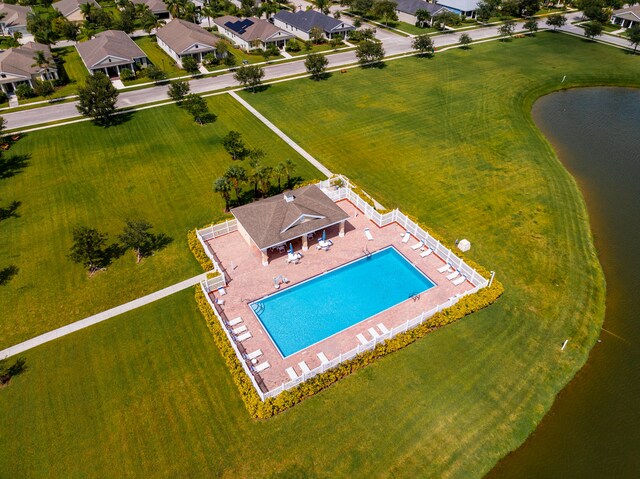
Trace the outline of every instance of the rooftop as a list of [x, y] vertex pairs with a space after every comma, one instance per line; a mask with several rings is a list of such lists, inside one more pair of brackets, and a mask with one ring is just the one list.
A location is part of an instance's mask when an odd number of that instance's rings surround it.
[[152, 13], [163, 13], [168, 12], [167, 6], [163, 0], [130, 0], [134, 4], [140, 4], [147, 5]]
[[80, 9], [80, 5], [90, 3], [96, 8], [102, 8], [95, 0], [61, 0], [52, 4], [52, 6], [60, 12], [65, 17]]
[[418, 10], [426, 10], [432, 15], [439, 11], [443, 9], [444, 7], [435, 3], [427, 2], [423, 0], [395, 0], [397, 4], [396, 10], [405, 13], [412, 15], [415, 15]]
[[221, 17], [214, 19], [214, 23], [221, 27], [233, 32], [243, 40], [250, 42], [254, 40], [258, 40], [265, 41], [277, 34], [285, 34], [281, 37], [292, 37], [294, 36], [277, 27], [268, 21], [254, 17], [251, 17], [243, 19], [235, 16], [226, 15]]
[[273, 17], [276, 19], [293, 26], [307, 33], [314, 27], [319, 27], [326, 32], [331, 32], [335, 30], [356, 29], [352, 25], [324, 14], [315, 10], [300, 10], [294, 13], [286, 10], [281, 10]]
[[[158, 30], [157, 37], [169, 46], [174, 52], [181, 53], [195, 45], [201, 45], [207, 48], [213, 48], [221, 40], [206, 30], [198, 25], [181, 19], [174, 19]], [[196, 50], [203, 48], [194, 48]]]
[[3, 74], [7, 73], [20, 76], [28, 77], [41, 71], [43, 69], [35, 65], [34, 57], [38, 51], [44, 52], [46, 58], [51, 61], [53, 60], [49, 47], [43, 44], [33, 42], [29, 42], [21, 46], [8, 49], [0, 54], [0, 70]]
[[90, 69], [109, 57], [114, 57], [128, 62], [132, 62], [137, 58], [141, 58], [147, 56], [140, 48], [125, 32], [118, 30], [108, 30], [103, 32], [96, 34], [94, 38], [85, 42], [78, 43], [76, 46], [78, 52], [86, 66]]
[[0, 3], [0, 13], [2, 13], [6, 16], [0, 20], [0, 22], [5, 24], [7, 27], [11, 26], [26, 25], [27, 21], [27, 15], [33, 12], [32, 11], [31, 7], [16, 5], [9, 4], [5, 3]]

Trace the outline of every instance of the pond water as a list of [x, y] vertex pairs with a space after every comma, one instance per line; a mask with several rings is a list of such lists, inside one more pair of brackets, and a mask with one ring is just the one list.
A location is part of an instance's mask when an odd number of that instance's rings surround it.
[[604, 329], [585, 366], [559, 396], [540, 426], [521, 448], [505, 458], [488, 476], [495, 478], [520, 478], [525, 477], [548, 478], [572, 477], [589, 478], [640, 478], [640, 164], [640, 90], [620, 88], [587, 88], [555, 93], [542, 98], [534, 105], [532, 114], [536, 123], [554, 147], [561, 161], [577, 180], [587, 203], [596, 244], [607, 282], [607, 305]]

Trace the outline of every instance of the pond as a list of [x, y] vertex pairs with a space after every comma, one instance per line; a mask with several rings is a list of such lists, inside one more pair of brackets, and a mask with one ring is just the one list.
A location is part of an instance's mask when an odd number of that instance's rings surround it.
[[614, 478], [638, 477], [640, 469], [640, 275], [640, 90], [620, 88], [585, 88], [555, 93], [537, 100], [532, 112], [534, 120], [555, 149], [559, 158], [576, 179], [586, 200], [599, 257], [607, 279], [607, 304], [604, 329], [585, 366], [558, 397], [551, 410], [534, 433], [523, 446], [499, 463], [488, 477], [498, 478], [549, 477]]

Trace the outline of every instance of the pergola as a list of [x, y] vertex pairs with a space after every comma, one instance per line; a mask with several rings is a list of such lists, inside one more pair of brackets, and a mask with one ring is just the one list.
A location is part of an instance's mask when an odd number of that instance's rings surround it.
[[349, 218], [348, 214], [337, 205], [315, 185], [310, 185], [232, 209], [231, 212], [237, 220], [238, 231], [247, 242], [261, 252], [262, 264], [267, 266], [269, 261], [268, 251], [297, 239], [301, 238], [303, 251], [308, 250], [308, 235], [335, 225], [339, 225], [339, 236], [344, 236], [345, 226], [345, 221]]

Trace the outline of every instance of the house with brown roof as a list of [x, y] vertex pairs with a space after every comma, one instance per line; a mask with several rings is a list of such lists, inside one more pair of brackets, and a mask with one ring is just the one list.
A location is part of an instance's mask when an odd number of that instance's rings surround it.
[[315, 185], [311, 184], [285, 193], [231, 209], [232, 213], [236, 219], [239, 233], [250, 246], [258, 249], [261, 253], [263, 265], [267, 266], [269, 259], [269, 252], [284, 247], [289, 243], [301, 238], [303, 251], [308, 250], [308, 235], [328, 228], [335, 225], [339, 225], [339, 235], [344, 237], [344, 227], [349, 215]]
[[613, 24], [618, 25], [623, 28], [629, 28], [635, 25], [640, 25], [640, 5], [630, 6], [630, 7], [612, 11], [611, 22]]
[[149, 9], [157, 18], [162, 19], [169, 19], [170, 15], [167, 6], [163, 0], [130, 0], [135, 5], [146, 5]]
[[[29, 42], [19, 47], [12, 48], [0, 53], [0, 87], [2, 91], [8, 94], [12, 94], [20, 84], [27, 84], [33, 87], [35, 79], [42, 80], [53, 80], [58, 79], [57, 67], [54, 61], [49, 47], [43, 44], [33, 42]], [[42, 67], [36, 64], [35, 58], [39, 52], [43, 52], [45, 57], [49, 63], [49, 67]]]
[[118, 30], [108, 30], [97, 34], [90, 40], [76, 44], [76, 48], [86, 68], [92, 75], [99, 70], [112, 78], [120, 76], [120, 72], [124, 69], [135, 71], [146, 67], [149, 63], [147, 56], [140, 48], [125, 32]]
[[72, 22], [80, 22], [84, 21], [84, 16], [80, 9], [82, 4], [91, 4], [93, 8], [99, 9], [102, 7], [94, 0], [61, 0], [52, 4], [53, 8], [57, 10], [68, 20]]
[[156, 35], [158, 46], [164, 50], [171, 58], [175, 60], [179, 67], [182, 67], [182, 60], [186, 57], [194, 57], [198, 63], [202, 62], [204, 56], [210, 53], [216, 53], [216, 45], [220, 40], [205, 29], [193, 23], [180, 19], [174, 19], [158, 30]]
[[267, 20], [260, 19], [253, 17], [243, 19], [235, 16], [226, 15], [213, 20], [218, 28], [219, 33], [227, 37], [235, 44], [243, 50], [248, 51], [260, 48], [265, 49], [271, 45], [275, 45], [280, 49], [284, 48], [287, 41], [296, 37], [291, 33], [287, 32], [275, 26]]
[[27, 33], [27, 16], [32, 13], [31, 7], [10, 4], [4, 3], [0, 3], [0, 15], [4, 14], [4, 17], [0, 21], [0, 35], [12, 35], [14, 32]]

